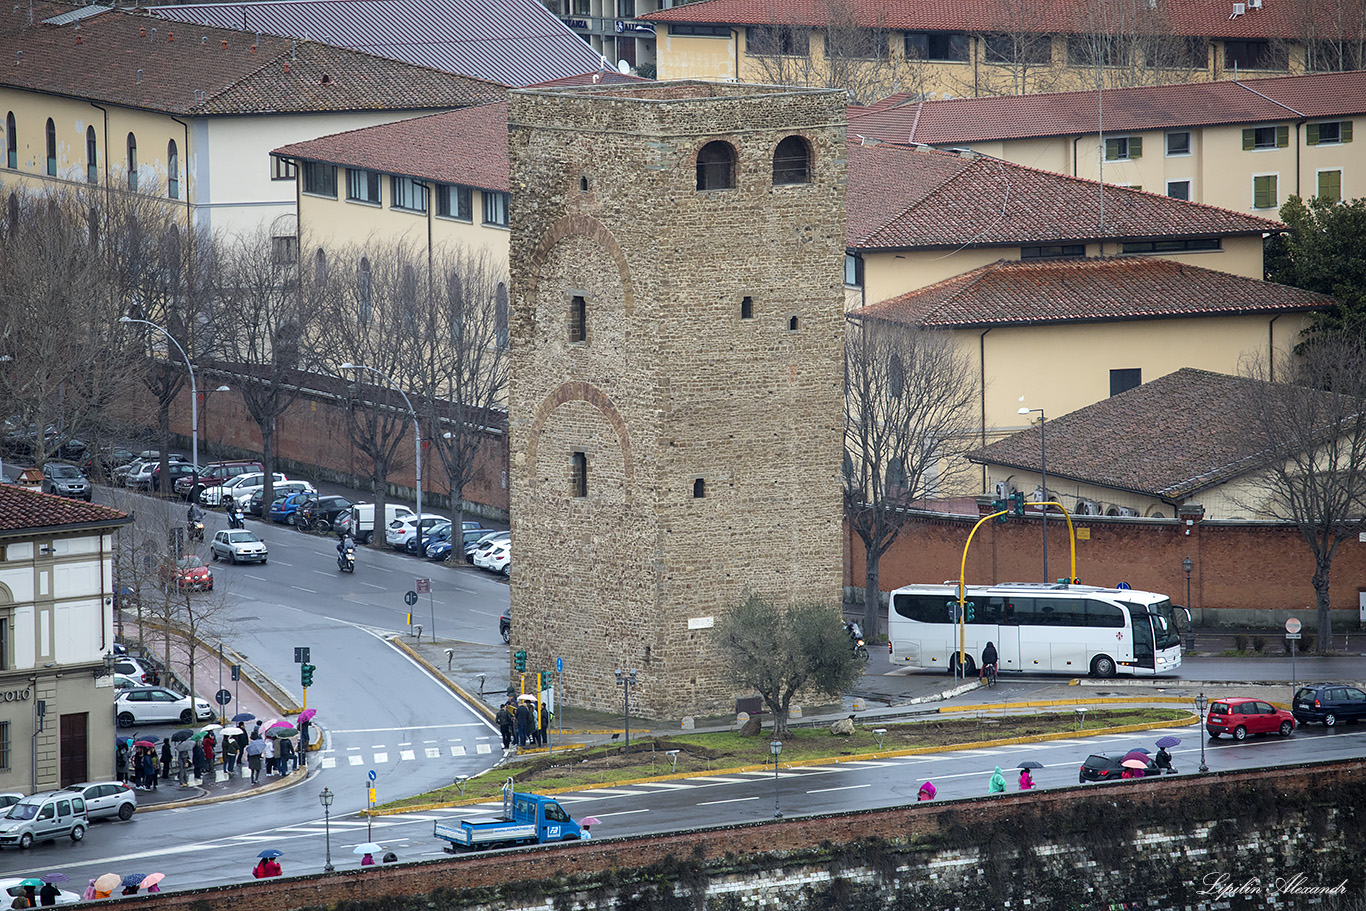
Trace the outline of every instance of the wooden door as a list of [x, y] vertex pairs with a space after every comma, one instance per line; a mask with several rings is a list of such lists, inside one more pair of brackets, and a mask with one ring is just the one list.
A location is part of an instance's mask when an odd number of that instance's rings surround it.
[[60, 786], [64, 787], [88, 780], [88, 713], [72, 713], [60, 715]]

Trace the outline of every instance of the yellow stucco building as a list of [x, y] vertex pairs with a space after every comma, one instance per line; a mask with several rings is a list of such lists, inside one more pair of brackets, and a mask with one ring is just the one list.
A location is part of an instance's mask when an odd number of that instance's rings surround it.
[[1351, 199], [1366, 195], [1366, 155], [1354, 141], [1356, 124], [1366, 121], [1366, 71], [1197, 84], [1156, 86], [1010, 97], [924, 101], [906, 95], [889, 98], [867, 110], [851, 112], [849, 133], [898, 143], [921, 143], [943, 148], [965, 148], [1016, 163], [1269, 217], [1291, 196]]

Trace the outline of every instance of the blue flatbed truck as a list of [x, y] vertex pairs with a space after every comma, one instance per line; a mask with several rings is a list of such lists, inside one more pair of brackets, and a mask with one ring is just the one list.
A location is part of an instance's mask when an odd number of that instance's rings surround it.
[[512, 780], [508, 779], [503, 788], [503, 813], [498, 819], [463, 819], [455, 823], [439, 822], [434, 823], [434, 836], [449, 843], [444, 850], [453, 853], [457, 848], [472, 849], [522, 844], [577, 840], [582, 837], [582, 829], [553, 798], [534, 794], [515, 792]]

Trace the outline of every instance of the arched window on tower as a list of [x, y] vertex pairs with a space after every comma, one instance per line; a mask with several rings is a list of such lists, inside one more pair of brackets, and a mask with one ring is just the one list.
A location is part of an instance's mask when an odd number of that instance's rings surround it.
[[811, 160], [810, 147], [804, 138], [797, 136], [789, 136], [780, 141], [773, 156], [773, 185], [795, 185], [811, 183]]
[[54, 121], [50, 118], [46, 122], [45, 136], [46, 154], [46, 175], [55, 177], [57, 173], [57, 143], [55, 125]]
[[707, 144], [698, 152], [696, 165], [697, 187], [699, 191], [735, 188], [737, 184], [736, 151], [728, 142], [714, 141]]
[[86, 133], [87, 180], [91, 184], [97, 184], [99, 176], [98, 165], [98, 150], [96, 134], [93, 126], [88, 126]]
[[128, 189], [134, 191], [138, 190], [138, 175], [137, 142], [134, 134], [130, 132], [127, 137], [127, 173]]
[[370, 322], [372, 310], [372, 276], [371, 267], [368, 257], [362, 257], [359, 264], [357, 294], [358, 292], [358, 319], [361, 325], [366, 325]]
[[10, 169], [17, 169], [17, 128], [13, 112], [8, 112], [6, 120], [6, 167]]
[[179, 175], [179, 159], [177, 143], [173, 139], [168, 142], [167, 161], [167, 181], [168, 197], [172, 199], [179, 199], [180, 182]]

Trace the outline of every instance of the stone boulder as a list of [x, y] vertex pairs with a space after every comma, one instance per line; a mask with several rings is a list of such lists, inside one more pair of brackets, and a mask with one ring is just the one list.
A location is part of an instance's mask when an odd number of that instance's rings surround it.
[[852, 736], [855, 732], [855, 727], [852, 716], [851, 717], [838, 720], [830, 726], [830, 731], [833, 735], [842, 736]]
[[758, 737], [762, 732], [762, 724], [760, 720], [757, 716], [751, 716], [739, 730], [739, 735], [743, 737]]

